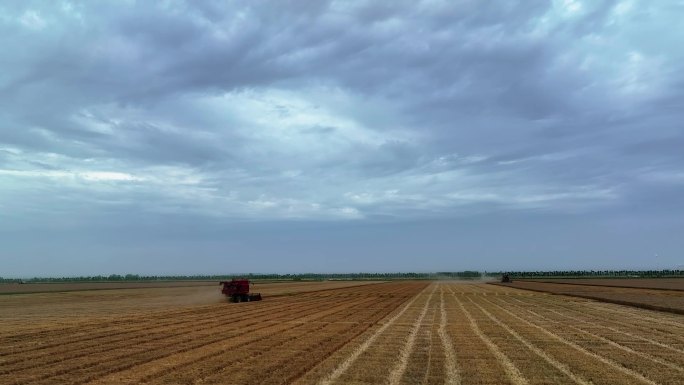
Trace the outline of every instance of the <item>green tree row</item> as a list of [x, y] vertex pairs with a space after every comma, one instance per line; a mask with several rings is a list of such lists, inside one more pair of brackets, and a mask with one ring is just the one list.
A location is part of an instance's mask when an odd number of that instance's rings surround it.
[[251, 274], [209, 275], [141, 275], [135, 274], [117, 275], [119, 274], [72, 277], [37, 277], [25, 279], [11, 278], [0, 278], [0, 283], [49, 283], [72, 282], [110, 282], [133, 281], [180, 281], [185, 280], [212, 281], [229, 280], [233, 278], [244, 278], [256, 280], [378, 280], [405, 279], [476, 279], [483, 276], [498, 277], [505, 273], [512, 278], [601, 278], [625, 278], [636, 277], [645, 278], [668, 277], [684, 277], [684, 271], [679, 270], [558, 270], [556, 271], [530, 271], [488, 272], [470, 271], [419, 273], [338, 273], [328, 274], [316, 273], [294, 274]]
[[[545, 271], [513, 271], [505, 272], [512, 278], [602, 278], [650, 278], [673, 277], [684, 277], [684, 271], [675, 269], [675, 270], [666, 269], [664, 270], [567, 270]], [[504, 272], [492, 272], [485, 274], [489, 276], [501, 276]]]
[[480, 277], [480, 272], [460, 272], [422, 273], [347, 273], [321, 274], [316, 273], [294, 274], [256, 274], [206, 275], [141, 275], [135, 274], [117, 275], [119, 274], [72, 277], [37, 277], [25, 279], [9, 278], [0, 278], [0, 283], [49, 283], [72, 282], [109, 282], [132, 281], [172, 281], [187, 280], [210, 281], [229, 280], [233, 278], [244, 278], [256, 280], [328, 280], [332, 279], [351, 280], [376, 280], [399, 279], [433, 279], [438, 276], [455, 277]]

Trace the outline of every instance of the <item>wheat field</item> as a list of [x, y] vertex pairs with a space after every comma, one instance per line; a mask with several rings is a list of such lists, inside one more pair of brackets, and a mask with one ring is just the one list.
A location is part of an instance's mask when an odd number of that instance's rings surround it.
[[[145, 308], [137, 292], [138, 310], [129, 306], [124, 313], [93, 311], [94, 317], [45, 314], [52, 322], [6, 323], [0, 328], [0, 384], [463, 384], [684, 384], [684, 316], [580, 299], [477, 283], [417, 282], [395, 282], [330, 289], [268, 298], [261, 302], [230, 304], [222, 300], [209, 303], [168, 305], [165, 309]], [[47, 310], [56, 309], [47, 305], [52, 294], [42, 294]], [[31, 313], [39, 313], [39, 304]], [[97, 300], [88, 306], [98, 307]]]

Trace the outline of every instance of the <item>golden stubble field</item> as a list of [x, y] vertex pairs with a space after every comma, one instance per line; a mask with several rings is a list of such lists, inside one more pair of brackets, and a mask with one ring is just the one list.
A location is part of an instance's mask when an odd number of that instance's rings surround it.
[[[26, 313], [14, 317], [0, 306], [3, 325], [0, 329], [0, 384], [13, 384], [431, 384], [684, 384], [684, 316], [491, 285], [447, 282], [389, 282], [267, 298], [261, 302], [231, 304], [223, 302], [167, 304], [166, 308], [134, 309], [133, 304], [117, 315], [111, 302], [105, 312], [94, 311], [92, 318], [78, 312], [72, 317], [49, 305], [49, 294], [43, 300], [45, 307], [50, 323], [40, 319], [37, 312], [39, 300], [35, 300], [30, 316], [36, 317], [33, 323]], [[71, 305], [76, 309], [99, 306], [94, 299], [84, 306]], [[144, 296], [130, 300], [142, 307], [146, 302]]]

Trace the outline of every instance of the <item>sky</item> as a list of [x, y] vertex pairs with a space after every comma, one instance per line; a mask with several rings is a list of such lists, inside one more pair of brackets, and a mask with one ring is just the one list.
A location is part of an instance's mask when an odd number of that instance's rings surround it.
[[2, 1], [0, 12], [0, 277], [114, 274], [201, 274], [343, 272], [684, 268], [684, 0], [369, 1], [114, 1]]

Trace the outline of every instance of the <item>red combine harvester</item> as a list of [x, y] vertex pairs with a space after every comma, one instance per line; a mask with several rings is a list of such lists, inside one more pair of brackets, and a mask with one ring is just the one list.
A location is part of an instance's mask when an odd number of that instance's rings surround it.
[[260, 293], [250, 293], [250, 281], [246, 279], [233, 279], [230, 281], [221, 281], [220, 284], [223, 285], [221, 292], [228, 297], [231, 302], [240, 302], [259, 301], [263, 299]]

